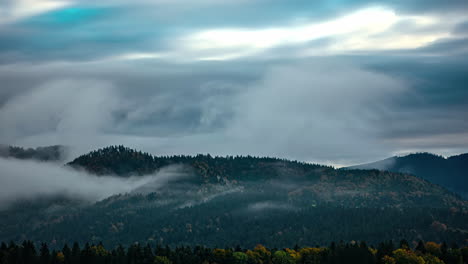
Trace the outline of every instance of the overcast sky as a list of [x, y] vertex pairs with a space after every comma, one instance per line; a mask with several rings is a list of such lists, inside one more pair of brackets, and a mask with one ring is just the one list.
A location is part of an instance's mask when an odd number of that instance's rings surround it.
[[244, 154], [280, 157], [338, 165], [372, 161], [392, 155], [418, 151], [428, 151], [446, 155], [468, 152], [468, 4], [465, 0], [392, 0], [388, 1], [306, 0], [281, 1], [273, 0], [110, 0], [102, 1], [80, 0], [1, 0], [0, 5], [0, 143], [27, 146], [62, 144], [72, 146], [74, 156], [110, 144], [122, 144], [158, 155], [209, 153], [216, 155]]

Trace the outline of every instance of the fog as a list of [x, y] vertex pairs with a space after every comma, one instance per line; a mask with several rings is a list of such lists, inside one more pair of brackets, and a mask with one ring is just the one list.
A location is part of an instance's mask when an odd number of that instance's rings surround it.
[[[217, 75], [211, 78], [201, 78], [202, 73], [180, 73], [188, 79], [176, 82], [172, 77], [162, 74], [155, 77], [153, 73], [145, 69], [135, 76], [131, 67], [123, 66], [105, 78], [87, 79], [88, 71], [67, 79], [49, 80], [8, 100], [0, 109], [0, 122], [5, 126], [0, 132], [0, 140], [7, 144], [30, 146], [60, 144], [72, 147], [71, 158], [97, 148], [121, 144], [158, 155], [209, 153], [213, 155], [249, 155], [272, 156], [331, 164], [352, 163], [386, 157], [396, 147], [390, 142], [381, 139], [384, 127], [375, 125], [392, 115], [393, 100], [408, 91], [405, 81], [365, 69], [351, 63], [339, 62], [327, 59], [297, 63], [283, 63], [267, 67], [259, 73], [256, 79], [247, 81], [243, 73], [236, 80]], [[52, 72], [63, 72], [65, 77], [70, 70], [66, 64], [61, 68], [46, 64], [43, 68], [28, 67], [29, 75], [49, 76]], [[104, 64], [88, 65], [97, 74], [104, 71]], [[142, 83], [134, 89], [130, 82], [138, 77]], [[152, 82], [159, 85], [148, 85]]]
[[78, 171], [67, 167], [51, 163], [42, 163], [31, 161], [24, 161], [0, 158], [0, 168], [1, 172], [0, 183], [0, 209], [4, 209], [16, 201], [52, 196], [64, 196], [68, 198], [92, 202], [100, 200], [116, 194], [135, 192], [144, 193], [154, 191], [171, 182], [186, 177], [191, 175], [178, 166], [169, 166], [163, 168], [151, 175], [145, 176], [136, 176], [127, 178], [112, 176], [100, 176], [90, 175], [82, 171]]

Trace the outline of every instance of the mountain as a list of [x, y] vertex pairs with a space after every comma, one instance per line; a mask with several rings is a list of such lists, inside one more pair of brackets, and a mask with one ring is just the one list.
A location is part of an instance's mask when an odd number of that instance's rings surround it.
[[92, 203], [81, 203], [60, 197], [19, 202], [7, 211], [0, 211], [0, 236], [5, 240], [20, 241], [24, 239], [60, 244], [73, 241], [97, 243], [101, 241], [110, 246], [121, 244], [128, 245], [135, 242], [174, 245], [241, 246], [250, 247], [260, 243], [274, 247], [291, 247], [296, 244], [307, 245], [324, 245], [334, 241], [364, 240], [373, 243], [393, 239], [444, 241], [468, 244], [468, 203], [444, 188], [412, 175], [374, 170], [341, 170], [326, 166], [274, 158], [243, 156], [214, 157], [210, 155], [157, 157], [121, 146], [114, 146], [94, 151], [77, 158], [68, 164], [73, 168], [84, 170], [99, 177], [114, 175], [121, 177], [152, 175], [158, 179], [170, 170], [175, 175], [183, 176], [155, 186], [148, 182], [147, 186], [126, 194], [117, 195]]
[[446, 158], [436, 155], [428, 153], [418, 153], [400, 157], [393, 157], [383, 160], [371, 163], [348, 167], [347, 169], [374, 169], [411, 174], [418, 176], [431, 182], [445, 187], [461, 195], [466, 198], [468, 198], [468, 153]]
[[0, 158], [5, 158], [26, 159], [39, 161], [56, 162], [60, 161], [64, 159], [64, 155], [66, 151], [66, 147], [58, 145], [41, 147], [33, 148], [25, 148], [27, 149], [21, 147], [4, 145], [0, 145]]

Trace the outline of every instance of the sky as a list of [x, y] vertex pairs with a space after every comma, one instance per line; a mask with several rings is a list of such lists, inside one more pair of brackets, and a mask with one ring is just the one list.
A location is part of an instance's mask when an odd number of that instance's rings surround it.
[[281, 1], [277, 0], [112, 0], [102, 1], [78, 0], [1, 0], [0, 5], [0, 143], [30, 147], [60, 144], [72, 147], [72, 157], [108, 145], [123, 145], [159, 155], [209, 153], [213, 155], [241, 155], [272, 156], [341, 166], [378, 160], [393, 155], [427, 151], [447, 156], [468, 152], [468, 4], [465, 0], [392, 0], [388, 1], [306, 0]]

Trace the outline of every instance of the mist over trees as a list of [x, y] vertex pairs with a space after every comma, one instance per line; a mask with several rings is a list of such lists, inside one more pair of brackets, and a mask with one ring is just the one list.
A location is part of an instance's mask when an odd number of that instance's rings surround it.
[[[113, 146], [91, 152], [72, 161], [65, 168], [76, 173], [86, 173], [86, 183], [93, 186], [94, 194], [100, 194], [101, 198], [82, 203], [70, 196], [53, 196], [15, 202], [8, 210], [0, 211], [0, 237], [18, 242], [28, 239], [49, 243], [67, 243], [71, 241], [97, 243], [102, 240], [111, 248], [120, 244], [128, 246], [137, 241], [141, 243], [159, 243], [171, 246], [188, 245], [204, 245], [212, 247], [240, 245], [253, 248], [258, 242], [269, 247], [285, 247], [292, 244], [325, 245], [332, 241], [363, 240], [374, 244], [380, 241], [407, 239], [411, 242], [421, 240], [465, 244], [468, 219], [467, 202], [448, 190], [412, 175], [374, 170], [341, 170], [326, 166], [266, 157], [238, 156], [214, 157], [210, 155], [182, 156], [155, 156], [121, 146]], [[48, 171], [40, 171], [38, 167], [34, 167], [37, 174], [32, 178], [40, 181]], [[69, 187], [75, 190], [83, 187], [79, 180], [75, 180]], [[55, 182], [68, 175], [59, 170]], [[148, 173], [155, 173], [155, 181], [147, 181]], [[113, 182], [124, 188], [117, 192], [112, 187]], [[163, 168], [176, 168], [170, 172]], [[129, 180], [135, 184], [129, 187]]]

